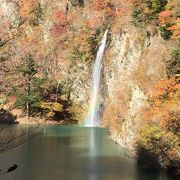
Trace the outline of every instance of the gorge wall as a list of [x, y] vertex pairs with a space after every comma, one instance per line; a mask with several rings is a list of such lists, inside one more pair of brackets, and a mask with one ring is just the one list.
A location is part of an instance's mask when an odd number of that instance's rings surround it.
[[136, 129], [138, 125], [139, 119], [141, 119], [141, 108], [148, 105], [147, 99], [147, 95], [151, 91], [151, 87], [159, 80], [164, 78], [167, 76], [165, 64], [165, 60], [168, 59], [169, 53], [167, 46], [163, 39], [157, 34], [151, 37], [147, 37], [147, 32], [133, 27], [129, 24], [127, 28], [122, 29], [122, 31], [116, 34], [112, 34], [112, 38], [111, 43], [108, 50], [110, 53], [109, 57], [104, 61], [105, 65], [104, 69], [105, 81], [106, 93], [107, 93], [104, 118], [104, 124], [110, 128], [112, 133], [111, 137], [119, 144], [124, 147], [129, 148], [133, 148], [133, 143], [136, 138]]

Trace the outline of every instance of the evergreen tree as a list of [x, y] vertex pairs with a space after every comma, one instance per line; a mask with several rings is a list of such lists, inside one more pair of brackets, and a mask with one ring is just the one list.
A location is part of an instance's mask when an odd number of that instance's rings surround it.
[[33, 54], [28, 54], [22, 59], [22, 63], [18, 68], [18, 72], [20, 72], [24, 79], [24, 84], [23, 82], [24, 87], [22, 91], [22, 93], [20, 89], [17, 94], [18, 94], [17, 101], [16, 105], [26, 111], [26, 115], [29, 117], [31, 112], [33, 108], [37, 108], [38, 107], [38, 103], [41, 101], [43, 93], [41, 86], [44, 82], [44, 79], [38, 78], [34, 76], [38, 73], [38, 72], [36, 68], [35, 61], [32, 55]]

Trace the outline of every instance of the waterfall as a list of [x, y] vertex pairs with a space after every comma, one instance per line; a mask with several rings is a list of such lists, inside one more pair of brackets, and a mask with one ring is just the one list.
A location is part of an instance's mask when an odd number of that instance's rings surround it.
[[104, 34], [103, 38], [100, 44], [97, 54], [95, 62], [93, 69], [92, 78], [91, 93], [90, 104], [88, 116], [86, 120], [85, 121], [85, 126], [90, 127], [95, 127], [99, 126], [100, 118], [100, 112], [99, 95], [100, 81], [101, 77], [102, 63], [103, 56], [105, 48], [107, 37], [108, 30], [106, 30]]

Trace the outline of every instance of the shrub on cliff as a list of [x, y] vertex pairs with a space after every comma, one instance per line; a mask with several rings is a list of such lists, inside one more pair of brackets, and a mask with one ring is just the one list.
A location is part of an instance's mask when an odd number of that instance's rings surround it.
[[178, 13], [180, 6], [178, 2], [178, 0], [170, 1], [165, 0], [161, 1], [157, 0], [141, 0], [143, 1], [137, 0], [133, 0], [132, 3], [132, 10], [133, 24], [137, 26], [144, 27], [150, 25], [159, 27], [160, 33], [161, 31], [161, 36], [166, 40], [170, 39], [171, 38], [175, 39], [179, 39], [180, 37], [179, 13]]
[[141, 0], [143, 1], [138, 0], [134, 0], [132, 1], [133, 9], [132, 16], [133, 18], [133, 22], [135, 25], [139, 25], [143, 23], [149, 23], [153, 20], [154, 20], [158, 17], [158, 13], [165, 9], [165, 5], [167, 4], [167, 0], [160, 1], [158, 0]]
[[180, 41], [178, 45], [174, 50], [173, 50], [171, 58], [167, 63], [167, 70], [168, 74], [170, 77], [176, 75], [179, 79], [180, 71]]

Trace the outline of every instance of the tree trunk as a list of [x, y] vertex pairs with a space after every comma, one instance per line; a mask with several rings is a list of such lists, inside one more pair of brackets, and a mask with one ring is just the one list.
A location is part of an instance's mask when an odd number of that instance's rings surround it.
[[31, 84], [31, 79], [30, 75], [27, 79], [26, 86], [26, 115], [28, 118], [29, 120], [30, 112], [30, 104], [29, 100], [31, 88], [30, 82]]

